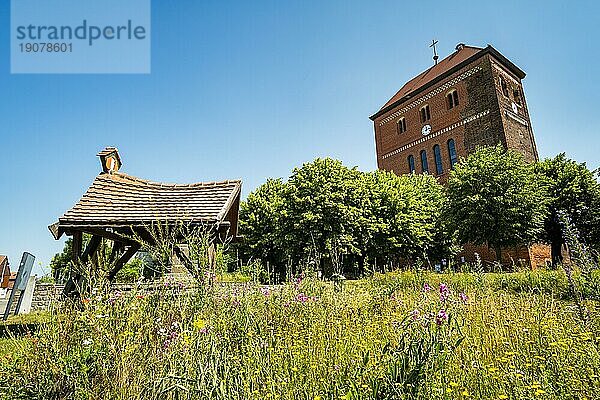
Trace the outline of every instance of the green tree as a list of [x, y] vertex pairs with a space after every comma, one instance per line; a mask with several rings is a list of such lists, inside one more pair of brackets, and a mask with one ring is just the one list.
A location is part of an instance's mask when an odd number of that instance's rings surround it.
[[368, 265], [398, 265], [400, 261], [437, 260], [448, 257], [452, 251], [452, 235], [448, 235], [442, 211], [447, 201], [444, 189], [434, 177], [425, 175], [399, 177], [389, 172], [362, 173], [355, 168], [347, 168], [339, 161], [327, 158], [313, 161], [295, 169], [289, 181], [270, 180], [253, 192], [241, 206], [240, 219], [240, 231], [245, 238], [241, 246], [245, 255], [269, 262], [279, 273], [279, 279], [285, 276], [285, 266], [297, 267], [312, 264], [320, 268], [328, 275], [345, 272], [359, 273]]
[[314, 161], [294, 170], [288, 182], [289, 187], [284, 196], [285, 210], [282, 221], [284, 236], [291, 260], [300, 263], [314, 262], [322, 266], [327, 274], [341, 272], [341, 267], [348, 257], [362, 254], [359, 245], [363, 224], [368, 222], [362, 202], [362, 196], [355, 194], [361, 191], [362, 173], [355, 168], [349, 169], [337, 160], [327, 158]]
[[454, 251], [452, 235], [448, 233], [442, 211], [446, 207], [447, 199], [444, 189], [432, 175], [408, 175], [398, 176], [390, 172], [382, 171], [376, 171], [369, 174], [372, 199], [370, 203], [372, 216], [370, 225], [373, 229], [370, 246], [368, 248], [370, 258], [386, 262], [392, 262], [399, 259], [405, 259], [427, 261], [427, 262], [450, 257]]
[[63, 284], [69, 279], [69, 272], [71, 260], [72, 248], [72, 238], [66, 239], [66, 241], [62, 251], [54, 255], [50, 263], [51, 272], [53, 277], [56, 283]]
[[285, 262], [285, 249], [283, 241], [283, 233], [281, 227], [281, 220], [284, 213], [284, 194], [287, 186], [280, 179], [268, 179], [264, 184], [248, 195], [247, 199], [241, 204], [239, 221], [240, 231], [244, 241], [238, 246], [245, 257], [257, 259], [274, 267], [279, 278], [283, 280], [285, 273], [283, 266]]
[[531, 243], [541, 233], [547, 212], [547, 199], [544, 181], [535, 174], [533, 165], [527, 164], [519, 153], [499, 146], [481, 148], [457, 165], [451, 173], [448, 186], [449, 202], [447, 210], [450, 224], [457, 233], [461, 243], [486, 244], [495, 250], [497, 262], [501, 262], [501, 248]]
[[565, 243], [565, 238], [559, 217], [561, 213], [566, 214], [581, 236], [580, 240], [589, 245], [597, 244], [599, 239], [600, 213], [600, 186], [593, 172], [588, 169], [585, 163], [579, 163], [568, 158], [562, 153], [554, 158], [545, 160], [536, 165], [536, 170], [548, 183], [548, 192], [549, 196], [548, 213], [544, 223], [544, 237], [551, 245], [553, 266], [562, 262], [562, 248]]

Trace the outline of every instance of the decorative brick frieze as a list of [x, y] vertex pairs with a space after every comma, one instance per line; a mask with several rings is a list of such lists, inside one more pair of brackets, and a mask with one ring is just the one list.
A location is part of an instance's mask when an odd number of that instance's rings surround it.
[[385, 159], [408, 149], [412, 147], [434, 138], [440, 136], [440, 135], [462, 126], [470, 122], [489, 114], [491, 110], [487, 110], [477, 114], [464, 119], [462, 121], [453, 124], [442, 129], [432, 133], [417, 140], [403, 146], [393, 151], [383, 155], [382, 158]]

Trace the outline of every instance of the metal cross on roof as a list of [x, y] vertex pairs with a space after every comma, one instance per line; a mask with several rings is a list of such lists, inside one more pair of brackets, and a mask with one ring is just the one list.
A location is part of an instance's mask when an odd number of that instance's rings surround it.
[[434, 63], [437, 64], [439, 57], [437, 53], [436, 46], [438, 42], [438, 41], [434, 39], [433, 38], [432, 43], [429, 47], [433, 48], [434, 55], [433, 56]]

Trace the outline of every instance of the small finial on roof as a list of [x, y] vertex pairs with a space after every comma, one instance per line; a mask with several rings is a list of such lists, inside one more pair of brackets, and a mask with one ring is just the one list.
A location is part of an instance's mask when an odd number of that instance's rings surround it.
[[102, 167], [104, 173], [110, 173], [115, 172], [119, 170], [122, 164], [118, 151], [117, 147], [107, 147], [96, 155], [101, 158], [100, 159]]

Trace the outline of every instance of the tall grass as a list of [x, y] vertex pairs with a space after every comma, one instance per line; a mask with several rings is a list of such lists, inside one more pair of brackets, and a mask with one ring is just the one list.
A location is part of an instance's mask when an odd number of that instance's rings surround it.
[[600, 320], [597, 306], [590, 301], [592, 328], [583, 328], [570, 301], [562, 300], [565, 284], [559, 272], [505, 275], [393, 273], [347, 283], [340, 290], [329, 284], [310, 279], [270, 288], [247, 284], [203, 287], [191, 290], [167, 281], [159, 292], [99, 293], [85, 301], [81, 310], [61, 308], [50, 313], [50, 320], [35, 336], [10, 340], [11, 352], [0, 355], [0, 398], [13, 399], [277, 399], [444, 399], [467, 398], [498, 399], [562, 398], [567, 399], [598, 398], [600, 363], [596, 334]]

